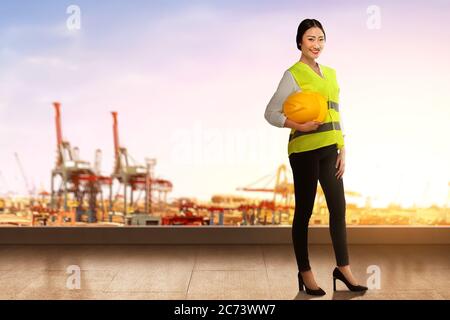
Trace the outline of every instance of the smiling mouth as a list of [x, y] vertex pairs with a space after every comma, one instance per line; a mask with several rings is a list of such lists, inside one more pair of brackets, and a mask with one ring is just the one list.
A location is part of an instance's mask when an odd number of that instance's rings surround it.
[[311, 50], [311, 52], [315, 53], [313, 54], [317, 54], [321, 51], [315, 51]]

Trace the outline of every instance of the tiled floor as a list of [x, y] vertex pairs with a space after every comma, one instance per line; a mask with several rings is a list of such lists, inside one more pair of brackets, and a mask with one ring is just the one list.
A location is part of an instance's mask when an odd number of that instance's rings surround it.
[[[352, 270], [361, 283], [367, 285], [366, 281], [371, 276], [367, 271], [368, 266], [378, 266], [380, 273], [380, 289], [372, 289], [362, 296], [349, 292], [342, 283], [338, 283], [338, 291], [333, 293], [331, 273], [335, 265], [334, 254], [330, 245], [309, 245], [311, 265], [318, 283], [327, 293], [325, 297], [316, 298], [297, 291], [297, 269], [292, 247], [287, 245], [195, 246], [148, 246], [0, 246], [0, 299], [312, 299], [450, 299], [450, 245], [353, 245], [349, 247]], [[71, 265], [77, 265], [81, 268], [80, 289], [68, 289], [66, 284], [71, 275], [66, 269]]]

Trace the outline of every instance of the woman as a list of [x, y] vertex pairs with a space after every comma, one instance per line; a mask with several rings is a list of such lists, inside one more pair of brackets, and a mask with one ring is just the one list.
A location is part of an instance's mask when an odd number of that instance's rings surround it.
[[[358, 284], [350, 269], [346, 236], [346, 229], [345, 212], [346, 206], [342, 176], [345, 170], [345, 158], [344, 137], [341, 125], [339, 110], [339, 88], [334, 69], [319, 64], [315, 61], [323, 50], [326, 38], [324, 30], [320, 22], [314, 19], [306, 19], [299, 24], [296, 39], [297, 48], [301, 51], [301, 59], [284, 73], [277, 90], [270, 101], [265, 112], [265, 118], [272, 125], [283, 128], [291, 128], [288, 147], [288, 153], [294, 179], [295, 200], [296, 204], [292, 229], [292, 236], [298, 268], [298, 279], [300, 292], [305, 286], [307, 294], [316, 295], [325, 295], [324, 291], [317, 285], [308, 260], [308, 225], [314, 204], [318, 179], [324, 192], [330, 215], [330, 231], [337, 264], [333, 272], [333, 284], [336, 291], [336, 279], [342, 280], [351, 291], [364, 291], [368, 288]], [[301, 90], [318, 92], [327, 98], [328, 104], [327, 116], [323, 122], [311, 121], [303, 123], [298, 123], [286, 118], [282, 106], [287, 97], [293, 93]]]

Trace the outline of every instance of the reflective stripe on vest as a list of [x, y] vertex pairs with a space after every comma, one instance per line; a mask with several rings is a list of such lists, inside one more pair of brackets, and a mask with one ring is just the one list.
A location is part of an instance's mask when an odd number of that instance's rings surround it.
[[339, 111], [339, 104], [335, 102], [331, 101], [328, 101], [328, 108], [330, 108], [336, 110], [338, 113]]

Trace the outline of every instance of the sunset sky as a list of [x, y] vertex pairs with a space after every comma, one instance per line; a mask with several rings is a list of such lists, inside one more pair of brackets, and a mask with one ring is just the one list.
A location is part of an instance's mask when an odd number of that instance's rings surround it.
[[[406, 206], [448, 205], [450, 173], [450, 147], [448, 130], [450, 117], [450, 1], [440, 1], [308, 1], [38, 1], [1, 1], [0, 10], [0, 194], [8, 191], [25, 192], [24, 183], [14, 157], [14, 152], [18, 153], [29, 180], [38, 188], [50, 189], [50, 172], [55, 163], [56, 147], [53, 101], [61, 101], [64, 138], [80, 148], [81, 158], [93, 162], [96, 148], [103, 150], [102, 172], [109, 175], [113, 166], [112, 110], [118, 111], [120, 142], [137, 161], [143, 164], [146, 157], [157, 158], [156, 176], [173, 181], [174, 187], [171, 197], [190, 196], [208, 200], [212, 194], [238, 194], [236, 188], [245, 186], [275, 171], [280, 164], [288, 165], [287, 144], [289, 129], [272, 127], [264, 120], [264, 111], [284, 72], [301, 57], [294, 43], [297, 27], [304, 18], [315, 18], [322, 22], [327, 36], [326, 46], [318, 62], [336, 69], [341, 92], [340, 104], [346, 137], [346, 171], [344, 175], [345, 188], [371, 197], [374, 206], [384, 206], [393, 201]], [[65, 11], [70, 4], [81, 8], [81, 29], [70, 30], [66, 23], [70, 15]], [[370, 27], [373, 17], [372, 4], [380, 11], [379, 29]]]

